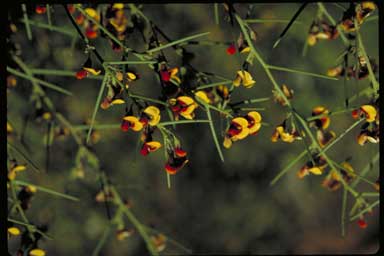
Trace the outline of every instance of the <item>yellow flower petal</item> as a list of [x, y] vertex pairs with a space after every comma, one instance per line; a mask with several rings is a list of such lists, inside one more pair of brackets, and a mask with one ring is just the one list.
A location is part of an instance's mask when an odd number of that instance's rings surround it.
[[224, 139], [223, 146], [226, 148], [230, 148], [232, 145], [232, 141], [229, 137], [225, 136]]
[[193, 99], [191, 97], [185, 96], [179, 96], [177, 99], [177, 100], [182, 102], [182, 103], [186, 105], [190, 105], [194, 103], [195, 103]]
[[98, 75], [101, 73], [101, 70], [96, 70], [93, 68], [83, 67], [84, 71], [85, 70], [93, 75], [97, 76]]
[[376, 111], [375, 107], [374, 107], [370, 105], [364, 105], [359, 108], [363, 111], [366, 117], [366, 121], [368, 122], [372, 122], [375, 121], [376, 115], [377, 115], [377, 111]]
[[149, 122], [148, 122], [150, 126], [155, 126], [159, 123], [161, 118], [160, 114], [160, 110], [157, 107], [153, 106], [148, 106], [143, 112], [149, 116], [150, 118]]
[[123, 9], [124, 8], [124, 4], [122, 3], [116, 3], [112, 5], [112, 8], [115, 9]]
[[137, 78], [137, 77], [134, 73], [130, 72], [127, 72], [127, 75], [130, 80], [136, 80]]
[[21, 232], [20, 231], [17, 227], [9, 227], [8, 229], [8, 233], [11, 235], [16, 236], [20, 235]]
[[208, 97], [206, 92], [202, 91], [197, 91], [194, 95], [199, 98], [205, 102], [209, 104], [210, 103], [210, 99]]
[[322, 170], [318, 167], [313, 167], [309, 169], [309, 173], [310, 172], [315, 175], [321, 175], [322, 174]]
[[12, 171], [16, 172], [25, 171], [26, 170], [26, 166], [24, 165], [16, 165], [13, 169], [12, 167]]
[[154, 151], [160, 148], [162, 145], [160, 142], [156, 141], [149, 141], [151, 142], [146, 142], [146, 145], [149, 146], [150, 150], [150, 151]]
[[86, 14], [98, 21], [100, 17], [99, 16], [96, 10], [92, 8], [87, 8], [84, 10], [86, 13]]
[[123, 119], [123, 120], [128, 121], [134, 125], [131, 127], [133, 131], [139, 131], [143, 128], [143, 124], [141, 123], [137, 117], [133, 116], [125, 116]]
[[40, 249], [34, 249], [29, 252], [29, 256], [45, 256], [46, 254], [44, 250]]
[[122, 99], [116, 99], [112, 101], [111, 104], [116, 105], [124, 104], [126, 102]]

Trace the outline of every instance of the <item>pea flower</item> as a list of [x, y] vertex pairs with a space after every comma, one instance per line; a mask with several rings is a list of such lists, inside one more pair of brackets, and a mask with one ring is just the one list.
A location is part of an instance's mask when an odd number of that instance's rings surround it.
[[93, 67], [91, 58], [89, 56], [87, 60], [84, 64], [81, 70], [76, 73], [76, 78], [80, 80], [83, 79], [89, 75], [89, 73], [96, 76], [100, 74], [101, 72], [101, 70], [98, 70]]
[[167, 69], [164, 65], [164, 67], [161, 71], [160, 69], [160, 74], [162, 81], [167, 82], [171, 81], [171, 78], [179, 84], [181, 83], [181, 81], [177, 74], [179, 70], [177, 67], [169, 69]]
[[189, 160], [187, 158], [187, 152], [179, 147], [175, 147], [172, 152], [171, 150], [169, 153], [169, 157], [165, 167], [166, 172], [172, 175], [174, 175], [175, 174], [187, 164]]
[[323, 106], [318, 106], [312, 109], [312, 115], [313, 117], [318, 116], [322, 116], [317, 119], [315, 119], [312, 123], [311, 121], [311, 125], [315, 125], [317, 128], [321, 129], [325, 129], [329, 127], [330, 123], [330, 119], [328, 115], [329, 111], [328, 109], [327, 109]]
[[374, 106], [370, 105], [363, 105], [358, 109], [356, 109], [352, 111], [352, 117], [356, 119], [356, 118], [361, 117], [365, 117], [366, 121], [370, 123], [375, 121], [377, 113], [376, 109]]
[[234, 81], [233, 80], [233, 85], [237, 87], [241, 85], [241, 84], [246, 88], [251, 88], [256, 83], [253, 79], [251, 75], [248, 71], [243, 70], [239, 70], [237, 73], [237, 75]]
[[169, 100], [170, 106], [171, 104], [171, 109], [176, 116], [177, 119], [179, 115], [180, 115], [184, 117], [186, 119], [193, 119], [194, 117], [194, 111], [198, 106], [196, 102], [190, 97], [186, 96], [180, 96], [175, 99], [173, 98]]
[[128, 115], [124, 117], [123, 116], [123, 120], [121, 124], [121, 130], [125, 132], [126, 132], [130, 129], [131, 129], [136, 132], [141, 130], [143, 128], [143, 124], [141, 123], [137, 117]]
[[282, 124], [278, 125], [275, 129], [271, 137], [271, 141], [273, 142], [277, 142], [279, 138], [280, 139], [284, 142], [291, 143], [295, 141], [296, 140], [300, 140], [302, 139], [298, 131], [294, 128], [289, 132], [287, 130], [286, 121], [288, 120], [284, 120]]
[[[288, 103], [286, 101], [280, 94], [277, 90], [272, 90], [273, 95], [274, 97], [274, 101], [279, 103], [280, 105], [284, 106]], [[282, 84], [281, 87], [281, 89], [283, 93], [288, 100], [293, 98], [293, 93], [294, 93], [292, 89], [288, 88], [289, 87], [284, 84]]]
[[209, 104], [211, 103], [211, 101], [208, 96], [206, 92], [204, 91], [196, 91], [194, 95], [206, 103]]
[[[249, 123], [246, 118], [242, 117], [237, 117], [233, 119], [232, 120], [229, 127], [229, 128], [226, 133], [224, 139], [223, 145], [226, 149], [231, 147], [233, 141], [241, 140], [248, 136], [250, 131], [248, 127]], [[252, 116], [249, 118], [253, 118]]]
[[311, 173], [315, 175], [320, 175], [325, 171], [323, 170], [327, 167], [327, 163], [325, 159], [321, 156], [316, 156], [318, 157], [314, 157], [313, 162], [312, 161], [308, 161], [297, 173], [298, 178], [302, 179], [303, 178]]
[[327, 189], [331, 191], [335, 191], [339, 189], [341, 186], [341, 181], [339, 180], [343, 179], [346, 183], [350, 183], [351, 181], [355, 176], [353, 167], [348, 162], [344, 162], [341, 164], [343, 168], [339, 170], [339, 174], [336, 170], [331, 170], [330, 172], [325, 178], [322, 183], [322, 186], [327, 188]]
[[161, 118], [160, 114], [160, 110], [155, 106], [149, 106], [145, 108], [142, 113], [139, 121], [144, 125], [150, 124], [148, 125], [152, 126], [156, 126], [159, 123]]

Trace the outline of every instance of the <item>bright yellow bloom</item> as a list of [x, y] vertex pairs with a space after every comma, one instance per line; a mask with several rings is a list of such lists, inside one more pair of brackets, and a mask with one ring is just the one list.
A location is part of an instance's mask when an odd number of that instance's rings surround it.
[[157, 107], [153, 106], [148, 106], [148, 107], [144, 109], [141, 117], [140, 120], [144, 125], [148, 123], [151, 126], [155, 126], [159, 123], [161, 118], [160, 114], [160, 110]]
[[246, 88], [250, 88], [256, 83], [253, 79], [251, 75], [248, 71], [243, 70], [239, 70], [237, 73], [237, 75], [234, 81], [233, 80], [233, 85], [237, 87], [241, 84]]

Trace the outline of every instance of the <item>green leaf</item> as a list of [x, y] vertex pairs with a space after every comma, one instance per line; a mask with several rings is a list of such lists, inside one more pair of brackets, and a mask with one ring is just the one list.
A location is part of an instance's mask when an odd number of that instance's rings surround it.
[[102, 82], [99, 92], [94, 109], [91, 120], [90, 125], [87, 136], [86, 141], [88, 144], [90, 137], [93, 127], [97, 113], [98, 109], [99, 109], [103, 93], [107, 83], [109, 79], [109, 73], [106, 73]]
[[207, 117], [209, 121], [211, 132], [215, 145], [219, 155], [222, 162], [224, 162], [224, 157], [219, 143], [218, 140], [215, 130], [211, 114], [210, 109], [211, 108], [207, 105], [205, 105], [206, 110], [207, 114]]
[[311, 76], [325, 79], [332, 80], [338, 80], [338, 78], [326, 76], [327, 75], [323, 75], [309, 72], [297, 70], [289, 68], [282, 67], [270, 65], [267, 65], [268, 68], [274, 70], [289, 72], [299, 74]]
[[60, 87], [51, 83], [50, 83], [34, 77], [18, 71], [14, 69], [7, 66], [6, 70], [10, 73], [16, 76], [29, 80], [33, 82], [36, 82], [41, 85], [56, 91], [67, 95], [72, 96], [72, 94], [71, 92]]
[[149, 50], [146, 52], [149, 54], [153, 53], [172, 46], [175, 45], [179, 44], [186, 41], [190, 40], [207, 35], [211, 32], [205, 32], [203, 33], [202, 33], [190, 36], [177, 40], [174, 41], [160, 46]]
[[32, 184], [31, 183], [18, 180], [13, 180], [14, 184], [21, 186], [33, 186], [37, 188], [37, 191], [45, 192], [46, 193], [59, 197], [74, 201], [78, 201], [80, 200], [76, 197], [61, 193], [47, 188]]

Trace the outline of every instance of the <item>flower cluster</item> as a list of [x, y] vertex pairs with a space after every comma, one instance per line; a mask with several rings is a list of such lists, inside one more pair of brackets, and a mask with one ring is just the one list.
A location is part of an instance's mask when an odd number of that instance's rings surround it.
[[379, 143], [380, 136], [379, 132], [380, 132], [379, 124], [378, 99], [377, 100], [375, 105], [363, 105], [359, 108], [352, 111], [352, 116], [354, 119], [364, 117], [366, 122], [362, 125], [361, 130], [357, 138], [357, 141], [359, 145], [365, 145], [367, 141], [368, 142], [375, 143]]
[[311, 122], [310, 125], [315, 127], [317, 129], [316, 133], [318, 142], [321, 147], [323, 147], [326, 145], [336, 137], [336, 135], [334, 132], [327, 129], [329, 127], [330, 123], [329, 110], [327, 109], [323, 106], [318, 106], [312, 109], [312, 117], [315, 117], [319, 116], [319, 118]]
[[321, 20], [315, 20], [311, 25], [310, 29], [309, 30], [309, 34], [307, 38], [307, 41], [308, 45], [312, 46], [316, 44], [319, 40], [333, 40], [337, 38], [339, 34], [337, 29], [336, 26], [331, 25], [326, 22], [327, 21]]
[[225, 135], [223, 144], [225, 148], [229, 148], [232, 146], [232, 142], [244, 139], [249, 135], [255, 135], [260, 130], [261, 126], [261, 122], [262, 118], [259, 112], [255, 111], [252, 111], [241, 117], [236, 117], [232, 119], [228, 128]]
[[296, 140], [301, 140], [302, 138], [300, 135], [299, 131], [296, 128], [292, 123], [290, 131], [288, 131], [287, 126], [287, 119], [285, 119], [282, 123], [275, 127], [275, 129], [271, 137], [271, 141], [273, 142], [277, 142], [280, 138], [283, 142], [290, 143], [291, 143], [295, 141]]
[[349, 9], [348, 9], [343, 13], [343, 17], [339, 23], [345, 32], [353, 32], [356, 30], [354, 22], [355, 19], [360, 26], [364, 21], [376, 8], [376, 6], [374, 2], [370, 1], [366, 1], [356, 4], [351, 4]]
[[[129, 22], [127, 17], [124, 12], [124, 4], [120, 3], [116, 3], [114, 4], [110, 4], [106, 12], [106, 22], [105, 26], [108, 31], [114, 35], [117, 39], [122, 41], [126, 38], [128, 33], [132, 30], [132, 26], [128, 26]], [[117, 51], [121, 51], [122, 47], [114, 41], [110, 39], [109, 40], [113, 50]]]

